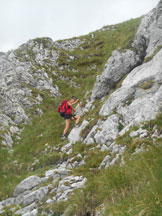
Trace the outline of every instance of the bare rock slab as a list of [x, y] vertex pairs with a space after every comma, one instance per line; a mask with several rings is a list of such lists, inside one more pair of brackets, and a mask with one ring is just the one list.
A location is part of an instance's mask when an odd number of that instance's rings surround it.
[[31, 176], [22, 181], [15, 189], [14, 193], [13, 194], [14, 197], [16, 197], [22, 193], [27, 190], [30, 190], [37, 186], [41, 183], [41, 178], [38, 177], [38, 176], [32, 175], [34, 176]]

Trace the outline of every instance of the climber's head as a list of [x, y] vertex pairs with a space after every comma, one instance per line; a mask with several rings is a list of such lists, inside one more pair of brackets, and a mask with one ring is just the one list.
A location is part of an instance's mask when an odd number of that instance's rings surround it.
[[72, 96], [71, 98], [71, 102], [74, 102], [78, 100], [79, 99], [75, 96]]

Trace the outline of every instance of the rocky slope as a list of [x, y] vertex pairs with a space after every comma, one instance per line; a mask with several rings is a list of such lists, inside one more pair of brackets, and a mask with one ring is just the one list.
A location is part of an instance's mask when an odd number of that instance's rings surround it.
[[[141, 152], [154, 152], [154, 146], [162, 146], [162, 126], [161, 121], [162, 101], [162, 36], [162, 1], [160, 1], [156, 8], [143, 17], [140, 25], [128, 49], [118, 48], [109, 55], [102, 56], [103, 48], [103, 41], [95, 42], [98, 36], [96, 32], [89, 35], [88, 43], [86, 37], [55, 42], [48, 38], [31, 40], [16, 50], [0, 54], [1, 98], [0, 108], [1, 130], [1, 149], [10, 149], [11, 159], [15, 151], [16, 158], [14, 168], [19, 174], [23, 169], [34, 172], [19, 183], [8, 197], [0, 202], [0, 215], [81, 215], [123, 215], [127, 213], [134, 215], [161, 215], [153, 210], [147, 211], [148, 207], [132, 210], [132, 203], [127, 205], [128, 210], [111, 209], [115, 202], [119, 205], [116, 194], [125, 200], [131, 190], [135, 195], [137, 182], [133, 186], [131, 175], [138, 173], [133, 158]], [[79, 94], [85, 102], [79, 112], [84, 119], [79, 128], [73, 128], [68, 137], [68, 141], [62, 142], [56, 137], [49, 138], [53, 132], [46, 135], [53, 119], [57, 136], [61, 134], [63, 127], [59, 129], [61, 122], [46, 109], [53, 103], [57, 106], [58, 102], [65, 94], [67, 87], [71, 95], [75, 88], [75, 93]], [[31, 156], [26, 166], [17, 149], [33, 141], [30, 148], [43, 140], [43, 144], [30, 152]], [[47, 117], [46, 130], [36, 130], [37, 137], [30, 135], [36, 126], [43, 123]], [[156, 190], [156, 211], [160, 210], [160, 204], [162, 200]], [[100, 29], [99, 33], [110, 31], [111, 35], [115, 30], [113, 26]], [[27, 143], [23, 139], [28, 131], [27, 124], [31, 124], [31, 129]], [[150, 167], [149, 171], [158, 185], [158, 178]], [[104, 189], [111, 193], [104, 196], [99, 193]], [[138, 186], [146, 187], [145, 180], [138, 182]], [[126, 174], [129, 165], [135, 169]], [[92, 44], [96, 50], [92, 56]], [[119, 181], [119, 176], [124, 176], [124, 180]], [[39, 165], [42, 173], [37, 174]], [[156, 165], [158, 158], [151, 163]], [[88, 70], [87, 75], [81, 71]], [[90, 82], [96, 78], [96, 83]], [[10, 170], [6, 164], [4, 168]], [[98, 75], [101, 69], [103, 74]], [[117, 187], [124, 184], [121, 189]], [[106, 61], [100, 60], [106, 57]], [[114, 176], [111, 183], [111, 175]], [[90, 91], [93, 84], [94, 84], [92, 91]], [[151, 179], [148, 185], [152, 184]], [[122, 175], [119, 170], [123, 170]], [[115, 172], [118, 174], [116, 178]]]
[[[52, 96], [57, 97], [61, 95], [58, 87], [55, 83], [55, 80], [50, 77], [50, 74], [47, 73], [46, 67], [47, 63], [52, 67], [59, 67], [57, 61], [59, 54], [59, 49], [67, 49], [72, 50], [80, 45], [81, 41], [79, 39], [73, 40], [70, 42], [67, 41], [62, 43], [56, 42], [54, 43], [50, 38], [45, 38], [43, 39], [38, 39], [32, 40], [18, 48], [17, 50], [6, 52], [8, 53], [1, 53], [0, 58], [0, 79], [1, 91], [0, 96], [1, 102], [0, 106], [1, 114], [1, 129], [2, 133], [1, 138], [3, 139], [2, 144], [4, 146], [12, 147], [13, 142], [12, 137], [14, 135], [19, 136], [20, 131], [17, 125], [24, 123], [29, 123], [29, 117], [26, 113], [26, 109], [31, 109], [34, 105], [42, 103], [43, 99], [40, 94], [40, 93], [45, 91], [50, 93]], [[41, 113], [40, 109], [34, 111], [37, 114]], [[56, 72], [53, 69], [52, 73], [57, 76]], [[8, 127], [7, 133], [5, 132]]]

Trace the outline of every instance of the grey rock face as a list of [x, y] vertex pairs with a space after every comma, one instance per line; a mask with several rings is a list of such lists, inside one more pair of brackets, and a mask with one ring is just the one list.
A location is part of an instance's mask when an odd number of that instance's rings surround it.
[[16, 187], [14, 193], [12, 194], [16, 197], [22, 193], [27, 190], [30, 190], [37, 186], [41, 183], [41, 179], [39, 177], [35, 176], [31, 176], [25, 179]]
[[41, 201], [48, 192], [48, 186], [44, 187], [43, 187], [37, 190], [32, 192], [27, 195], [24, 196], [22, 203], [24, 205], [29, 205], [35, 202]]
[[64, 49], [70, 51], [72, 51], [76, 48], [80, 46], [83, 42], [82, 40], [78, 39], [71, 39], [73, 40], [68, 40], [60, 42], [54, 42], [54, 46], [59, 49]]
[[13, 141], [11, 137], [11, 134], [10, 133], [6, 133], [3, 135], [1, 136], [5, 139], [2, 141], [2, 145], [8, 147], [12, 147], [13, 143]]
[[22, 215], [23, 216], [37, 216], [38, 214], [38, 209], [33, 209], [33, 210]]
[[102, 75], [97, 77], [96, 83], [93, 89], [92, 93], [92, 97], [93, 99], [97, 99], [101, 98], [109, 93], [110, 90], [115, 86], [118, 81], [120, 81], [123, 76], [131, 71], [140, 61], [140, 60], [139, 56], [134, 53], [134, 52], [130, 50], [126, 50], [125, 52], [120, 53], [119, 51], [115, 50], [112, 54], [112, 55], [108, 60], [107, 64], [106, 64], [104, 69]]
[[5, 207], [15, 204], [15, 198], [9, 198], [1, 202], [0, 201], [1, 210], [3, 206], [4, 207], [5, 205]]
[[52, 179], [62, 178], [66, 176], [67, 176], [70, 171], [71, 170], [69, 170], [64, 167], [63, 168], [59, 167], [58, 168], [54, 168], [56, 169], [46, 171], [45, 175], [47, 176], [45, 177], [49, 177], [52, 176], [54, 178]]
[[84, 120], [81, 126], [77, 128], [76, 127], [72, 129], [72, 130], [69, 135], [68, 138], [70, 142], [74, 143], [81, 140], [80, 132], [88, 125], [88, 121]]
[[137, 50], [138, 54], [140, 55], [145, 53], [146, 57], [151, 56], [154, 52], [158, 46], [162, 45], [162, 36], [161, 38], [162, 32], [162, 1], [160, 1], [156, 8], [155, 8], [152, 10], [147, 14], [143, 18], [136, 35], [133, 43], [133, 47]]
[[103, 97], [109, 93], [111, 89], [115, 86], [117, 82], [121, 80], [121, 79], [124, 75], [129, 73], [133, 68], [142, 63], [143, 59], [146, 57], [151, 56], [158, 47], [162, 45], [162, 36], [161, 38], [162, 32], [162, 1], [160, 1], [156, 8], [151, 11], [143, 18], [138, 30], [133, 41], [132, 46], [134, 48], [135, 52], [134, 52], [130, 50], [126, 50], [125, 52], [119, 53], [118, 51], [114, 51], [106, 64], [101, 76], [97, 76], [96, 83], [93, 89], [92, 94], [92, 98], [95, 99], [99, 99]]
[[[99, 169], [106, 168], [107, 168], [114, 165], [117, 162], [124, 152], [126, 147], [124, 146], [117, 145], [115, 142], [113, 143], [109, 146], [108, 145], [108, 149], [106, 149], [110, 151], [109, 155], [106, 156], [101, 163], [99, 167]], [[112, 156], [115, 152], [115, 155], [112, 159]]]
[[15, 214], [19, 215], [23, 215], [27, 213], [32, 211], [33, 209], [37, 207], [36, 203], [32, 203], [32, 204], [15, 212]]
[[[49, 170], [45, 172], [46, 177], [42, 178], [40, 178], [36, 176], [31, 176], [21, 182], [15, 189], [14, 194], [15, 198], [9, 198], [1, 202], [0, 203], [0, 213], [4, 212], [4, 207], [8, 207], [12, 205], [17, 205], [20, 209], [15, 212], [15, 214], [26, 215], [37, 215], [38, 213], [38, 206], [39, 206], [46, 195], [50, 195], [50, 199], [47, 197], [46, 203], [53, 204], [51, 203], [67, 200], [69, 196], [73, 191], [82, 187], [83, 187], [87, 180], [88, 179], [81, 177], [83, 176], [74, 176], [72, 175], [68, 176], [70, 171], [71, 170], [69, 170], [65, 168], [66, 164], [59, 164], [61, 165], [57, 168], [53, 170]], [[50, 184], [49, 182], [47, 186], [41, 187], [39, 188], [40, 184], [50, 179], [48, 178], [53, 176], [53, 180], [50, 178], [51, 183]], [[15, 208], [12, 208], [11, 211], [15, 211]], [[23, 205], [23, 208], [20, 208], [20, 205]], [[56, 184], [54, 183], [59, 182]], [[35, 188], [38, 187], [37, 189]]]
[[[36, 104], [40, 104], [43, 100], [40, 95], [36, 96], [33, 93], [34, 90], [31, 90], [31, 88], [37, 91], [48, 91], [50, 95], [55, 97], [60, 95], [59, 91], [58, 86], [53, 84], [53, 80], [49, 77], [43, 66], [46, 62], [47, 59], [49, 59], [51, 66], [56, 65], [56, 61], [59, 55], [53, 50], [52, 52], [49, 48], [53, 45], [53, 41], [49, 39], [44, 42], [47, 44], [48, 40], [48, 46], [43, 47], [43, 41], [41, 42], [37, 40], [32, 40], [21, 46], [17, 50], [4, 53], [0, 54], [0, 84], [1, 88], [0, 95], [0, 108], [1, 114], [0, 120], [2, 127], [9, 126], [15, 126], [15, 124], [23, 124], [29, 123], [29, 118], [25, 112], [25, 109], [30, 109]], [[4, 140], [2, 144], [7, 147], [12, 147], [13, 142], [12, 137], [13, 133], [8, 132], [1, 136]]]
[[82, 188], [86, 182], [87, 180], [81, 176], [69, 176], [67, 177], [66, 177], [62, 180], [59, 182], [58, 188], [56, 192], [57, 193], [56, 196], [57, 201], [67, 200], [68, 197], [71, 192], [75, 189]]
[[104, 124], [100, 124], [99, 129], [95, 135], [94, 138], [97, 143], [102, 144], [108, 143], [111, 144], [117, 136], [118, 134], [119, 117], [118, 115], [114, 115], [110, 116], [105, 122], [102, 123]]
[[[143, 121], [146, 121], [155, 118], [162, 106], [162, 98], [161, 94], [162, 88], [161, 84], [162, 82], [162, 63], [160, 59], [162, 58], [162, 49], [157, 54], [151, 61], [140, 66], [134, 69], [127, 77], [124, 81], [121, 88], [114, 92], [105, 103], [101, 109], [100, 112], [101, 115], [110, 115], [113, 111], [114, 108], [116, 108], [118, 113], [122, 115], [124, 123], [127, 125], [130, 124], [137, 124]], [[136, 93], [137, 89], [138, 91], [143, 82], [144, 83], [150, 82], [150, 81], [157, 84], [159, 86], [156, 91], [144, 90], [145, 94], [139, 95], [139, 98]], [[132, 101], [129, 106], [127, 103], [129, 100]], [[134, 98], [135, 94], [137, 96]]]
[[102, 144], [110, 145], [114, 140], [117, 136], [119, 131], [118, 132], [118, 128], [120, 120], [120, 116], [115, 114], [108, 117], [106, 121], [98, 121], [97, 125], [94, 126], [91, 131], [88, 135], [84, 141], [84, 143], [91, 144], [96, 143], [104, 145]]

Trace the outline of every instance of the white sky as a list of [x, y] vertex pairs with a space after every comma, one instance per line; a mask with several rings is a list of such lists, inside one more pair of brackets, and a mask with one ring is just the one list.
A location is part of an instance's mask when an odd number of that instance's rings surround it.
[[116, 24], [129, 19], [138, 17], [145, 14], [155, 7], [160, 0], [0, 0], [0, 51], [6, 51], [10, 49], [14, 49], [24, 43], [28, 40], [38, 37], [50, 37], [54, 40], [64, 39], [73, 37], [83, 35], [96, 30], [106, 25]]

